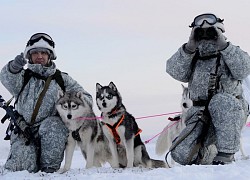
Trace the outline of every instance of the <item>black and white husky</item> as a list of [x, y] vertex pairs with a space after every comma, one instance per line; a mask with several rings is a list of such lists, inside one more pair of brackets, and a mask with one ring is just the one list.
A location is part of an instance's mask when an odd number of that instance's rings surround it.
[[[69, 131], [68, 141], [67, 142], [65, 152], [65, 164], [62, 170], [61, 168], [59, 173], [63, 173], [69, 170], [71, 165], [73, 154], [76, 144], [78, 144], [84, 157], [86, 160], [86, 168], [99, 167], [106, 162], [110, 163], [112, 158], [107, 139], [104, 135], [102, 131], [101, 125], [99, 120], [97, 120], [95, 115], [92, 109], [92, 105], [89, 104], [87, 100], [85, 100], [82, 92], [76, 92], [64, 93], [60, 90], [58, 93], [58, 99], [56, 103], [56, 108], [58, 112]], [[120, 166], [124, 166], [125, 164], [120, 157], [119, 162]], [[125, 151], [120, 148], [120, 154]]]
[[112, 156], [112, 161], [111, 166], [115, 168], [120, 166], [118, 160], [119, 154], [117, 151], [117, 145], [125, 146], [126, 152], [126, 158], [127, 160], [126, 167], [132, 168], [130, 167], [140, 166], [150, 168], [163, 168], [167, 167], [166, 163], [162, 161], [158, 160], [154, 160], [150, 158], [145, 146], [140, 137], [140, 130], [133, 116], [127, 112], [125, 106], [123, 105], [121, 96], [113, 82], [109, 82], [111, 83], [107, 86], [103, 86], [98, 83], [96, 85], [96, 99], [97, 105], [99, 109], [102, 113], [103, 120], [102, 121], [102, 128], [105, 135], [108, 139], [111, 152]]

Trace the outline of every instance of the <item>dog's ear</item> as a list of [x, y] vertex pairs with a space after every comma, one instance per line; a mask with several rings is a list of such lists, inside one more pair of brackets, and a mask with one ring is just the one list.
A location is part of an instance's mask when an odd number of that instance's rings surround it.
[[59, 99], [64, 96], [64, 92], [62, 90], [58, 90], [58, 94], [57, 95], [58, 99]]
[[108, 86], [112, 89], [112, 90], [117, 91], [117, 89], [114, 83], [112, 82], [110, 82]]
[[90, 99], [86, 98], [86, 97], [82, 91], [78, 91], [80, 92], [77, 92], [75, 96], [80, 99], [91, 108], [92, 108], [92, 101]]
[[96, 92], [99, 92], [100, 90], [103, 86], [98, 83], [96, 83]]
[[76, 93], [76, 97], [80, 98], [78, 99], [83, 99], [83, 95], [82, 91], [80, 91]]

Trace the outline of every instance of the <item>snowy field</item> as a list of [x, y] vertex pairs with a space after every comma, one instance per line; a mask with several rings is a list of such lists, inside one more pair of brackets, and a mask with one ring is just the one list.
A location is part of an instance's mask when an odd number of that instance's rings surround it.
[[[27, 171], [15, 172], [9, 172], [3, 169], [3, 166], [6, 160], [8, 154], [9, 148], [9, 141], [5, 141], [2, 139], [0, 141], [1, 145], [0, 150], [0, 180], [16, 180], [14, 179], [22, 180], [45, 180], [49, 179], [53, 180], [57, 179], [63, 180], [69, 179], [73, 180], [80, 179], [86, 179], [90, 180], [95, 179], [108, 179], [131, 180], [135, 179], [138, 180], [155, 180], [153, 179], [162, 180], [166, 179], [170, 180], [187, 179], [198, 180], [202, 179], [203, 180], [209, 179], [215, 180], [225, 178], [228, 180], [232, 180], [237, 179], [242, 180], [246, 180], [250, 179], [250, 160], [243, 160], [239, 151], [236, 155], [236, 162], [229, 165], [222, 166], [202, 165], [183, 166], [177, 165], [169, 169], [144, 169], [140, 168], [122, 169], [112, 169], [107, 163], [104, 167], [100, 168], [85, 169], [85, 162], [78, 147], [74, 154], [71, 170], [63, 174], [56, 173], [48, 174], [40, 172], [36, 173], [28, 173]], [[246, 126], [243, 131], [242, 135], [246, 154], [250, 155], [250, 127]], [[146, 146], [149, 153], [152, 158], [164, 160], [164, 156], [160, 156], [160, 157], [155, 154], [155, 143], [157, 138], [153, 139], [155, 140], [149, 142]], [[144, 137], [142, 132], [142, 138], [144, 142], [146, 140], [151, 137]], [[4, 133], [3, 126], [0, 133], [1, 137], [3, 137]], [[62, 165], [65, 163], [63, 161]]]

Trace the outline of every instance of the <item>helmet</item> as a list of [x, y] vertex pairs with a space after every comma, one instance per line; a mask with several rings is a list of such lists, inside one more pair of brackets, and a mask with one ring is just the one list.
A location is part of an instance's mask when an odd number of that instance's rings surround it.
[[223, 23], [224, 19], [221, 19], [216, 16], [216, 15], [209, 13], [204, 13], [206, 14], [202, 14], [195, 17], [193, 21], [189, 27], [193, 28], [193, 27], [197, 26], [201, 27], [206, 24], [216, 27], [222, 31], [224, 34], [225, 30], [224, 25]]
[[38, 48], [43, 48], [47, 49], [51, 52], [50, 55], [50, 60], [55, 60], [56, 58], [55, 49], [54, 51], [55, 45], [55, 44], [51, 37], [48, 34], [44, 33], [37, 33], [33, 35], [32, 35], [28, 42], [27, 43], [24, 53], [24, 57], [27, 59], [30, 59], [30, 50]]

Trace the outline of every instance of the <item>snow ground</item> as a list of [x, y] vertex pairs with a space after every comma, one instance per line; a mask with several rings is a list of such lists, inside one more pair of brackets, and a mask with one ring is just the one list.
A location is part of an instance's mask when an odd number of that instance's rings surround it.
[[[236, 162], [232, 163], [233, 164], [223, 166], [201, 165], [184, 166], [178, 165], [169, 169], [162, 169], [164, 168], [156, 169], [133, 168], [129, 169], [112, 169], [108, 164], [101, 168], [97, 168], [85, 169], [85, 161], [81, 154], [81, 153], [78, 147], [74, 154], [72, 165], [71, 169], [67, 172], [63, 174], [56, 173], [48, 174], [42, 172], [34, 173], [28, 173], [27, 171], [13, 172], [9, 172], [3, 169], [4, 164], [8, 155], [9, 147], [9, 141], [5, 141], [1, 138], [0, 157], [0, 180], [16, 180], [14, 179], [22, 180], [31, 180], [58, 179], [63, 180], [69, 179], [73, 180], [80, 179], [86, 179], [90, 180], [99, 179], [106, 180], [104, 179], [134, 180], [132, 179], [141, 180], [162, 180], [166, 179], [170, 180], [189, 179], [196, 180], [200, 179], [207, 180], [205, 179], [212, 180], [211, 179], [215, 180], [225, 178], [228, 180], [240, 179], [241, 180], [246, 180], [250, 178], [249, 171], [250, 173], [250, 160], [243, 160], [240, 153], [236, 153]], [[242, 134], [246, 154], [250, 155], [250, 143], [249, 139], [250, 135], [250, 127], [246, 126]], [[155, 159], [159, 159], [164, 160], [165, 156], [157, 156], [155, 153], [155, 147], [156, 139], [145, 145], [151, 157]], [[142, 133], [143, 142], [146, 140], [151, 137], [144, 137]], [[4, 133], [4, 130], [0, 131], [3, 138]], [[65, 164], [63, 160], [62, 165]]]

